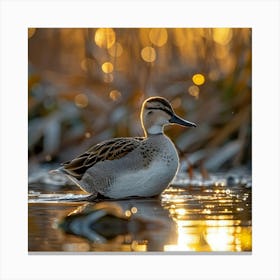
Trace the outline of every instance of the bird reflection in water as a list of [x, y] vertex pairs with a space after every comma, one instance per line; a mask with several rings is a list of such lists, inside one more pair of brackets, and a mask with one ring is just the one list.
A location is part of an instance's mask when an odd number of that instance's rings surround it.
[[77, 208], [62, 219], [59, 226], [65, 233], [74, 235], [85, 238], [90, 242], [90, 246], [89, 250], [104, 251], [163, 251], [164, 244], [172, 242], [177, 239], [175, 224], [169, 216], [169, 212], [160, 205], [160, 201], [154, 199], [136, 200], [129, 200], [107, 201], [94, 204], [87, 203]]

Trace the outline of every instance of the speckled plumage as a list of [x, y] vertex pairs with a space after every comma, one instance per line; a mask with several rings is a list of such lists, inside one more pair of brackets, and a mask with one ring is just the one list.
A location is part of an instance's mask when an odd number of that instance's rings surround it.
[[134, 149], [135, 149], [144, 138], [142, 137], [136, 137], [134, 138], [116, 138], [105, 141], [91, 147], [86, 152], [72, 160], [67, 162], [63, 163], [64, 170], [70, 175], [79, 180], [80, 180], [86, 171], [88, 169], [97, 163], [102, 161], [109, 160], [115, 160], [121, 158]]
[[105, 141], [93, 146], [84, 153], [70, 161], [64, 163], [60, 170], [64, 173], [83, 190], [96, 196], [100, 194], [107, 197], [116, 198], [122, 198], [134, 196], [147, 197], [158, 195], [165, 189], [174, 177], [177, 171], [179, 161], [177, 152], [171, 140], [164, 134], [163, 129], [164, 125], [175, 123], [186, 126], [195, 126], [195, 124], [186, 121], [176, 116], [170, 104], [166, 99], [159, 97], [152, 97], [144, 101], [141, 112], [141, 123], [146, 137], [138, 137], [116, 138]]

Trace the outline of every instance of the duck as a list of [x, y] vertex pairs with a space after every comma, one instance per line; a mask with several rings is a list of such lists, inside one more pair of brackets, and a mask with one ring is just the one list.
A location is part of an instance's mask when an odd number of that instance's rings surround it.
[[144, 100], [141, 110], [140, 119], [144, 134], [144, 137], [122, 137], [110, 139], [94, 145], [84, 152], [73, 159], [66, 162], [62, 163], [58, 171], [64, 174], [81, 189], [90, 195], [91, 199], [99, 198], [120, 199], [140, 197], [155, 197], [160, 195], [169, 185], [177, 173], [179, 165], [179, 159], [177, 151], [172, 141], [164, 132], [165, 125], [178, 125], [186, 127], [196, 127], [195, 123], [186, 120], [178, 116], [167, 99], [159, 96], [154, 96]]

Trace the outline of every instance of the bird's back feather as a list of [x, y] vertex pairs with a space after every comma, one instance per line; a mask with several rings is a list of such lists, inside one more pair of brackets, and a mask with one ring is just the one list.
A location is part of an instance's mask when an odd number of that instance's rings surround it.
[[104, 141], [98, 144], [91, 147], [84, 153], [70, 161], [68, 161], [62, 164], [62, 171], [69, 175], [70, 175], [79, 180], [82, 178], [86, 171], [88, 169], [97, 163], [102, 161], [109, 160], [114, 160], [119, 159], [123, 157], [132, 151], [139, 146], [140, 142], [146, 138], [140, 137], [134, 137], [132, 138], [116, 138]]

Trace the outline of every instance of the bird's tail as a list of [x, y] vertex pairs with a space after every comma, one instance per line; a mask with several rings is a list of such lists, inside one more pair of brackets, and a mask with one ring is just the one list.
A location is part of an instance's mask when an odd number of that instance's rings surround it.
[[65, 174], [64, 169], [63, 171], [63, 167], [58, 167], [60, 168], [50, 170], [48, 173], [54, 175], [59, 174], [62, 175], [60, 174]]

